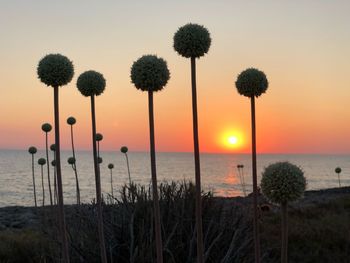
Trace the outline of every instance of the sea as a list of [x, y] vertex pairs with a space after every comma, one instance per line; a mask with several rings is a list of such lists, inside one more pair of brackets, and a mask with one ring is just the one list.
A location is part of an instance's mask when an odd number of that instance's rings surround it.
[[[200, 155], [202, 190], [207, 191], [212, 191], [215, 196], [231, 197], [236, 196], [243, 196], [252, 191], [252, 170], [250, 154], [218, 154], [204, 153]], [[299, 166], [304, 172], [307, 182], [307, 190], [312, 190], [339, 187], [338, 175], [334, 171], [336, 167], [341, 167], [340, 180], [341, 186], [350, 186], [350, 155], [280, 154], [258, 154], [257, 158], [258, 176], [258, 183], [265, 167], [272, 163], [280, 161], [288, 161]], [[0, 150], [0, 207], [11, 206], [34, 206], [31, 155], [25, 150]], [[193, 153], [162, 153], [156, 153], [158, 183], [169, 181], [194, 181], [194, 158]], [[111, 194], [111, 172], [108, 168], [109, 163], [115, 164], [112, 172], [114, 196], [118, 197], [121, 187], [129, 182], [127, 166], [125, 155], [119, 152], [101, 152], [100, 155], [104, 161], [100, 164], [102, 192], [104, 196]], [[90, 204], [95, 197], [95, 184], [92, 152], [86, 151], [76, 151], [76, 163], [81, 195], [81, 202]], [[151, 181], [150, 162], [149, 152], [128, 152], [131, 180], [138, 184], [149, 186]], [[67, 159], [72, 155], [71, 151], [61, 151], [64, 200], [65, 204], [76, 204], [76, 187], [74, 171], [71, 166], [67, 163]], [[37, 162], [38, 158], [45, 157], [45, 151], [39, 150], [35, 155], [35, 179], [38, 204], [42, 204], [43, 196], [41, 170]], [[45, 205], [49, 204], [47, 169], [45, 165], [43, 171], [44, 185]], [[53, 178], [54, 170], [50, 164], [50, 177]], [[52, 152], [49, 153], [50, 163], [53, 158]], [[236, 165], [244, 165], [239, 170]], [[53, 186], [53, 179], [50, 180]]]

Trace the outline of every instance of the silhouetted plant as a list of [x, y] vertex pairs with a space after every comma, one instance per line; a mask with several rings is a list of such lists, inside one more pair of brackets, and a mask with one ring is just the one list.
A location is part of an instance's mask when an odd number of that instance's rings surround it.
[[338, 167], [335, 169], [335, 173], [337, 173], [338, 177], [339, 187], [341, 187], [340, 176], [340, 174], [342, 170], [340, 167]]
[[246, 188], [244, 174], [243, 168], [244, 170], [244, 165], [242, 164], [238, 164], [237, 167], [238, 172], [240, 181], [242, 187], [242, 191], [244, 195], [245, 197], [246, 195]]
[[114, 167], [114, 164], [110, 163], [108, 165], [108, 169], [110, 169], [110, 176], [111, 190], [111, 194], [112, 198], [114, 197], [113, 190], [113, 173], [112, 171]]
[[95, 107], [95, 96], [98, 96], [103, 93], [106, 85], [106, 82], [102, 74], [98, 72], [90, 70], [85, 72], [80, 75], [77, 81], [77, 87], [83, 96], [90, 97], [91, 101], [92, 132], [93, 153], [94, 165], [95, 176], [96, 190], [96, 196], [98, 216], [98, 228], [100, 248], [101, 258], [101, 262], [106, 263], [107, 259], [105, 245], [103, 225], [102, 208], [101, 189], [100, 170], [98, 161], [98, 157], [96, 143], [96, 130]]
[[76, 182], [76, 190], [77, 200], [77, 204], [80, 205], [80, 192], [78, 176], [77, 168], [76, 163], [76, 159], [74, 143], [74, 139], [73, 126], [76, 122], [76, 120], [73, 116], [67, 118], [67, 124], [70, 125], [71, 139], [72, 153], [74, 160], [75, 160], [73, 165], [72, 166], [73, 171], [74, 171]]
[[201, 25], [189, 23], [179, 28], [175, 34], [173, 39], [174, 41], [173, 46], [176, 52], [178, 52], [181, 56], [191, 59], [191, 71], [192, 93], [192, 102], [193, 124], [194, 147], [195, 167], [196, 197], [196, 205], [197, 249], [197, 262], [204, 262], [203, 234], [202, 225], [201, 183], [200, 164], [199, 148], [198, 127], [197, 101], [196, 78], [196, 58], [203, 56], [208, 52], [211, 44], [211, 39], [209, 31]]
[[97, 147], [97, 155], [99, 158], [100, 154], [100, 143], [103, 139], [103, 135], [101, 133], [97, 133], [96, 135]]
[[50, 146], [50, 150], [52, 151], [54, 156], [54, 160], [51, 163], [52, 167], [53, 165], [54, 171], [54, 204], [56, 204], [58, 199], [57, 188], [57, 182], [56, 165], [56, 154], [55, 149], [56, 151], [55, 144], [51, 144]]
[[157, 262], [159, 263], [163, 262], [163, 255], [161, 231], [160, 214], [158, 192], [157, 186], [156, 163], [155, 149], [154, 126], [153, 94], [153, 92], [160, 91], [167, 83], [170, 77], [170, 73], [168, 69], [166, 61], [154, 55], [144, 55], [135, 62], [133, 64], [131, 68], [131, 80], [137, 89], [148, 92], [149, 116], [150, 140], [151, 173], [152, 175], [152, 187], [155, 230], [156, 248]]
[[62, 55], [58, 54], [49, 54], [40, 60], [37, 69], [37, 73], [40, 80], [45, 84], [54, 88], [54, 104], [55, 126], [55, 135], [56, 157], [57, 186], [58, 190], [58, 198], [59, 210], [58, 214], [62, 245], [63, 261], [67, 263], [69, 262], [69, 258], [68, 243], [66, 233], [66, 229], [64, 211], [63, 191], [62, 184], [61, 166], [60, 155], [60, 139], [59, 116], [59, 87], [68, 84], [72, 79], [74, 74], [74, 70], [72, 62], [66, 57]]
[[129, 178], [129, 185], [131, 185], [131, 181], [132, 183], [131, 178], [129, 164], [128, 156], [127, 151], [128, 153], [128, 147], [124, 146], [122, 146], [120, 150], [123, 154], [125, 154], [127, 165], [128, 174]]
[[41, 167], [41, 171], [42, 187], [42, 206], [46, 205], [45, 204], [45, 193], [44, 182], [43, 171], [43, 167], [46, 163], [46, 160], [43, 158], [39, 158], [38, 161], [38, 163]]
[[256, 153], [256, 138], [255, 115], [255, 97], [258, 97], [267, 90], [268, 86], [268, 81], [264, 72], [254, 68], [249, 68], [241, 72], [238, 76], [235, 84], [238, 92], [242, 95], [250, 98], [251, 104], [251, 116], [252, 138], [252, 167], [253, 189], [253, 194], [254, 228], [255, 257], [257, 263], [260, 262], [260, 239], [259, 235], [258, 212], [258, 200], [257, 174]]
[[281, 263], [287, 263], [288, 259], [288, 219], [287, 208], [288, 202], [292, 202], [302, 197], [306, 187], [306, 182], [303, 171], [295, 165], [288, 162], [279, 162], [270, 165], [266, 167], [262, 175], [261, 186], [262, 192], [271, 202], [276, 204], [280, 204], [281, 208], [282, 216], [282, 236], [281, 259]]
[[35, 179], [34, 162], [34, 154], [38, 153], [37, 152], [37, 148], [33, 146], [31, 146], [30, 148], [29, 146], [28, 152], [31, 154], [32, 158], [32, 175], [33, 185], [34, 201], [35, 207], [37, 207], [36, 189]]
[[69, 157], [67, 160], [68, 164], [70, 164], [75, 174], [76, 184], [76, 196], [77, 204], [80, 205], [80, 191], [78, 179], [76, 169], [76, 161], [75, 157]]
[[103, 161], [102, 157], [99, 156], [98, 158], [98, 162], [100, 165]]
[[[48, 147], [48, 134], [52, 129], [52, 128], [51, 124], [47, 123], [44, 123], [41, 128], [45, 133], [45, 137], [46, 155], [46, 161], [49, 165], [50, 162], [49, 160]], [[48, 164], [47, 166], [47, 170], [48, 182], [49, 194], [50, 200], [50, 204], [53, 205], [52, 193], [51, 188], [50, 172], [50, 168]]]

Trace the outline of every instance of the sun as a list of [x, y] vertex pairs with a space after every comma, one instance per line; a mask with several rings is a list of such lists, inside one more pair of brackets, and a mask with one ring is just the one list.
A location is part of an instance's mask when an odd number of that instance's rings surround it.
[[238, 140], [237, 136], [232, 135], [228, 137], [227, 142], [231, 145], [236, 145], [238, 142]]

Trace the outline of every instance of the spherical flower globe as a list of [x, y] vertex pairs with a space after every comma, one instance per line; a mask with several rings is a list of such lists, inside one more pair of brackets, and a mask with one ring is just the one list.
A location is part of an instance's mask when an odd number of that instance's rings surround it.
[[338, 166], [335, 170], [335, 172], [339, 174], [340, 172], [341, 174], [342, 169], [339, 167]]
[[103, 93], [104, 90], [106, 85], [106, 81], [102, 74], [98, 72], [91, 70], [90, 70], [81, 74], [78, 78], [77, 83], [77, 87], [81, 94], [87, 97], [95, 95], [97, 96]]
[[37, 152], [37, 148], [33, 146], [31, 146], [30, 148], [29, 146], [28, 152], [31, 154], [35, 154]]
[[131, 68], [131, 81], [137, 89], [144, 91], [158, 91], [162, 90], [167, 83], [170, 77], [170, 73], [168, 69], [166, 61], [154, 55], [144, 55], [136, 61], [133, 64]]
[[268, 87], [268, 81], [264, 72], [254, 68], [249, 68], [241, 72], [238, 77], [235, 84], [237, 89], [239, 93], [240, 94], [247, 97], [251, 97], [253, 96], [258, 97], [263, 93], [265, 93]]
[[74, 69], [73, 64], [68, 58], [60, 54], [49, 54], [40, 60], [37, 69], [37, 73], [40, 80], [45, 84], [52, 87], [57, 87], [65, 85], [71, 81], [73, 77], [74, 73]]
[[67, 124], [72, 125], [74, 125], [76, 123], [76, 119], [74, 117], [71, 117], [67, 118]]
[[49, 132], [53, 129], [52, 128], [51, 124], [47, 123], [44, 123], [41, 128], [44, 132]]
[[303, 171], [297, 166], [288, 162], [279, 162], [270, 165], [266, 167], [262, 175], [261, 188], [263, 193], [272, 203], [281, 204], [294, 201], [302, 197], [306, 187], [306, 180]]
[[197, 24], [193, 24], [189, 23], [179, 28], [175, 34], [173, 39], [174, 41], [173, 46], [176, 52], [177, 52], [182, 56], [188, 58], [194, 57], [198, 58], [205, 55], [208, 51], [210, 47], [211, 43], [211, 39], [209, 31], [203, 26]]
[[70, 164], [71, 165], [75, 164], [76, 161], [74, 157], [69, 157], [67, 161], [69, 165]]
[[102, 141], [103, 139], [103, 135], [101, 133], [97, 133], [95, 138], [97, 142], [98, 141]]
[[102, 157], [98, 157], [98, 162], [100, 165], [103, 161]]
[[45, 165], [46, 163], [46, 159], [42, 158], [39, 158], [38, 160], [38, 164], [41, 165]]
[[52, 160], [51, 163], [51, 164], [54, 168], [56, 165], [56, 160]]
[[115, 168], [114, 167], [114, 166], [111, 162], [109, 165], [108, 163], [108, 168], [111, 169]]
[[55, 150], [56, 152], [56, 148], [55, 144], [51, 144], [50, 146], [50, 150], [54, 152]]
[[120, 150], [123, 154], [124, 152], [124, 154], [128, 152], [128, 147], [124, 146], [122, 146]]

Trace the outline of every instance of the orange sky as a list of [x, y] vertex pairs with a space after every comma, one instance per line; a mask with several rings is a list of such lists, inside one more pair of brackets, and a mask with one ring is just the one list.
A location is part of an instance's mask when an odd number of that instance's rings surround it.
[[[93, 69], [101, 72], [107, 80], [106, 90], [96, 101], [98, 131], [104, 134], [103, 150], [118, 150], [121, 145], [128, 145], [132, 151], [147, 151], [149, 146], [147, 95], [135, 89], [130, 82], [130, 68], [134, 60], [145, 54], [156, 54], [167, 60], [172, 77], [165, 89], [155, 95], [156, 147], [158, 151], [192, 151], [192, 122], [189, 60], [178, 56], [172, 48], [172, 38], [178, 27], [190, 22], [198, 23], [207, 27], [211, 34], [212, 44], [208, 54], [197, 62], [198, 103], [200, 148], [202, 152], [250, 152], [250, 101], [237, 93], [234, 84], [237, 75], [247, 67], [257, 67], [265, 72], [270, 84], [267, 93], [257, 99], [257, 146], [260, 153], [350, 153], [350, 110], [347, 106], [350, 99], [350, 31], [348, 27], [350, 23], [350, 4], [346, 1], [298, 1], [282, 4], [276, 1], [253, 2], [239, 1], [177, 1], [172, 3], [160, 1], [122, 3], [107, 1], [102, 4], [95, 1], [61, 1], [57, 4], [44, 1], [29, 1], [25, 3], [17, 1], [0, 2], [0, 30], [2, 37], [0, 66], [1, 78], [0, 115], [0, 148], [25, 149], [31, 145], [44, 147], [44, 136], [40, 128], [42, 123], [53, 121], [53, 90], [40, 82], [36, 75], [37, 62], [46, 54], [59, 52], [69, 57], [75, 65], [75, 76], [70, 84], [60, 89], [62, 138], [63, 148], [69, 149], [69, 128], [65, 121], [68, 116], [75, 116], [77, 120], [75, 141], [79, 149], [91, 149], [90, 101], [79, 93], [75, 85], [77, 77], [85, 70]], [[240, 134], [239, 147], [229, 148], [222, 144], [222, 137], [232, 132]]]

